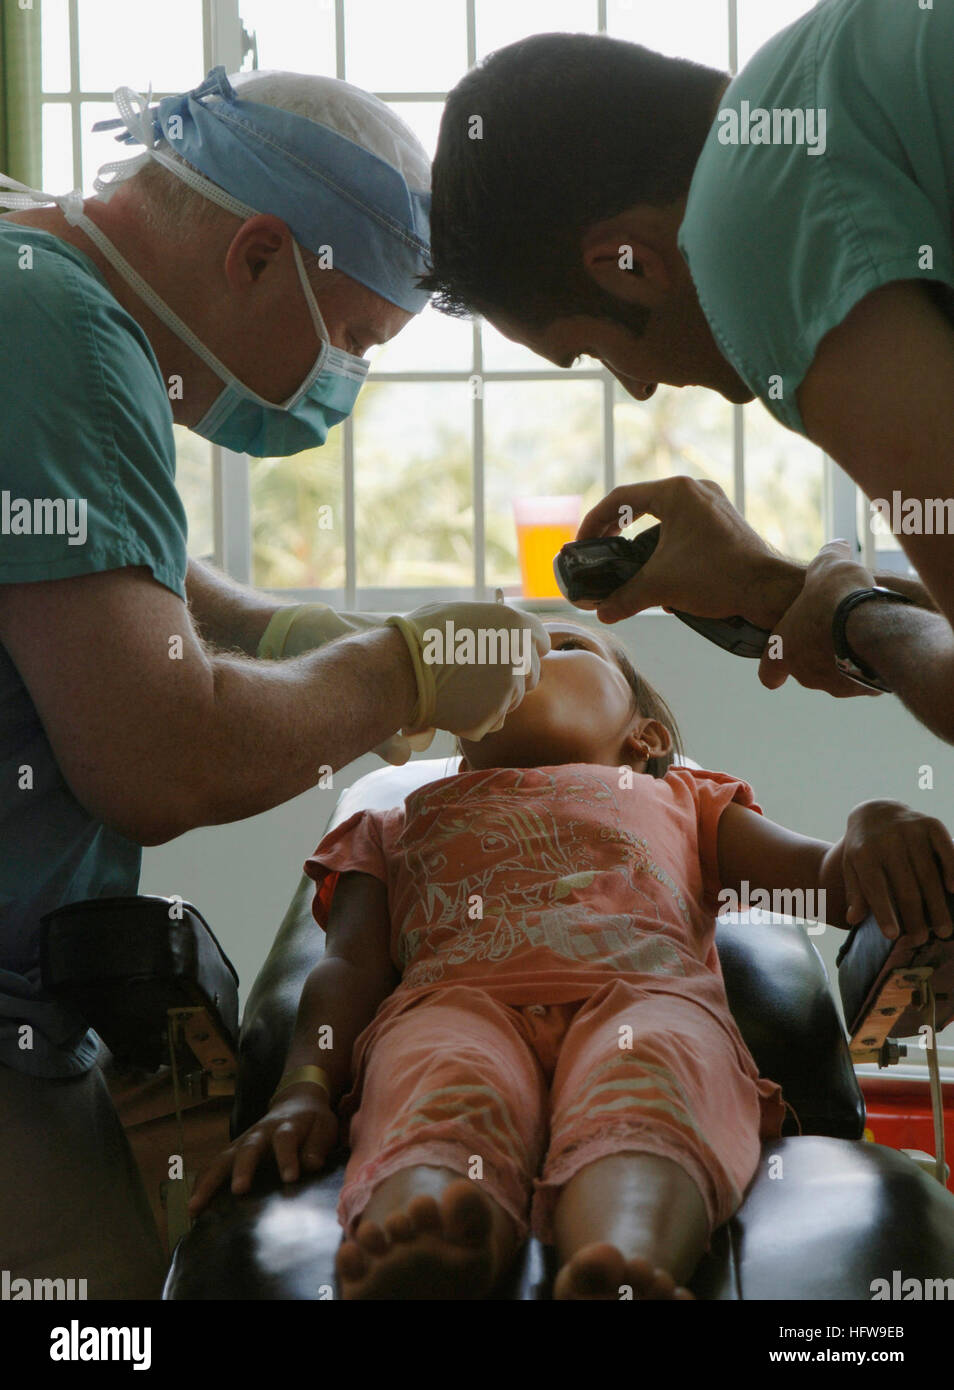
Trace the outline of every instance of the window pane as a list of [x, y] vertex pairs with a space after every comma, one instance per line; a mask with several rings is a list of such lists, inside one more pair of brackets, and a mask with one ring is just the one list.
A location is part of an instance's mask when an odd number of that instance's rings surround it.
[[824, 542], [822, 519], [824, 475], [823, 453], [817, 446], [780, 426], [759, 401], [744, 407], [745, 518], [769, 544], [797, 560], [810, 560]]
[[[511, 340], [498, 331], [486, 320], [481, 320], [484, 368], [488, 371], [539, 371], [544, 370], [559, 371], [549, 359]], [[597, 359], [583, 357], [575, 364], [571, 371], [588, 370], [598, 370], [601, 365]]]
[[813, 8], [811, 0], [739, 0], [739, 63], [742, 67], [749, 59], [767, 40]]
[[188, 550], [190, 555], [197, 557], [211, 557], [214, 551], [212, 463], [212, 444], [185, 427], [175, 425], [174, 430], [176, 449], [176, 484], [188, 517]]
[[476, 33], [478, 58], [529, 35], [537, 33], [564, 31], [578, 32], [595, 30], [597, 23], [597, 5], [594, 0], [523, 0], [518, 6], [511, 0], [476, 0]]
[[332, 428], [324, 447], [305, 451], [290, 458], [249, 459], [252, 524], [252, 584], [266, 588], [343, 588], [345, 580], [345, 523], [343, 501], [342, 428]]
[[732, 499], [734, 494], [732, 406], [715, 392], [699, 387], [674, 388], [661, 385], [647, 402], [637, 401], [627, 395], [619, 384], [614, 383], [614, 419], [616, 478], [618, 484], [640, 482], [682, 474], [717, 482]]
[[513, 342], [495, 329], [487, 320], [481, 320], [481, 328], [484, 368], [489, 371], [536, 371], [553, 367], [553, 364], [521, 345]]
[[[626, 40], [667, 55], [686, 59], [728, 71], [728, 0], [653, 0], [607, 0], [607, 30], [610, 36]], [[769, 0], [774, 6], [777, 0]]]
[[43, 0], [41, 8], [41, 53], [43, 90], [49, 92], [67, 92], [70, 88], [70, 60], [68, 0]]
[[421, 142], [432, 162], [436, 152], [439, 128], [444, 108], [444, 101], [416, 102], [401, 101], [389, 103], [390, 109], [408, 125]]
[[513, 501], [516, 496], [550, 496], [583, 495], [581, 515], [603, 496], [602, 383], [567, 378], [558, 382], [489, 382], [485, 384], [486, 574], [488, 586], [502, 585], [511, 595], [522, 592]]
[[111, 92], [121, 85], [131, 85], [144, 95], [151, 83], [154, 92], [179, 92], [193, 87], [202, 80], [203, 48], [202, 5], [193, 0], [162, 0], [161, 6], [147, 10], [126, 0], [78, 0], [80, 87], [85, 92]]
[[474, 586], [471, 423], [472, 401], [466, 384], [397, 384], [369, 383], [358, 398], [354, 424], [356, 492], [357, 582], [359, 588]]
[[240, 0], [240, 14], [248, 33], [256, 36], [258, 48], [258, 68], [336, 76], [336, 64], [334, 0], [311, 0], [305, 5], [299, 0]]
[[469, 371], [471, 367], [473, 331], [471, 322], [439, 313], [428, 305], [405, 326], [397, 335], [384, 345], [372, 347], [368, 354], [374, 372], [437, 371]]
[[95, 132], [91, 131], [93, 124], [101, 120], [114, 118], [117, 114], [114, 103], [88, 103], [82, 103], [80, 110], [82, 154], [82, 183], [84, 192], [88, 197], [93, 191], [93, 182], [100, 168], [108, 162], [132, 159], [142, 153], [142, 146], [128, 145], [116, 141], [117, 129]]
[[[916, 577], [916, 571], [905, 553], [901, 544], [905, 520], [910, 525], [909, 514], [904, 511], [903, 495], [895, 499], [893, 488], [882, 500], [889, 504], [889, 514], [885, 517], [880, 508], [872, 510], [871, 504], [859, 487], [857, 495], [858, 534], [864, 547], [869, 531], [873, 542], [875, 567]], [[940, 518], [922, 516], [922, 524], [931, 526], [936, 530], [939, 524], [943, 524], [943, 512]]]
[[72, 146], [72, 118], [71, 109], [66, 103], [47, 103], [42, 104], [42, 186], [44, 190], [55, 193], [71, 191], [75, 187]]
[[463, 0], [416, 0], [412, 7], [389, 0], [346, 0], [345, 14], [346, 76], [349, 82], [372, 91], [448, 91], [463, 74], [467, 65], [465, 8]]

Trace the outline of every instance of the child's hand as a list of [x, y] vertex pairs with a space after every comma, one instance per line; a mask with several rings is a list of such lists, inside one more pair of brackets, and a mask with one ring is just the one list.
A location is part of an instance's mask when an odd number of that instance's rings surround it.
[[247, 1191], [259, 1162], [269, 1149], [273, 1150], [278, 1170], [284, 1182], [295, 1182], [300, 1176], [300, 1168], [319, 1170], [337, 1140], [338, 1123], [325, 1092], [312, 1084], [300, 1083], [284, 1089], [264, 1117], [231, 1144], [201, 1172], [188, 1206], [194, 1217], [232, 1171], [232, 1194], [240, 1195]]
[[927, 941], [930, 927], [938, 937], [950, 937], [954, 928], [944, 892], [954, 892], [954, 846], [949, 832], [940, 821], [917, 813], [900, 803], [890, 801], [867, 801], [850, 813], [844, 838], [842, 864], [848, 904], [846, 919], [853, 926], [872, 911], [884, 935], [892, 940], [900, 935], [900, 925], [915, 946]]

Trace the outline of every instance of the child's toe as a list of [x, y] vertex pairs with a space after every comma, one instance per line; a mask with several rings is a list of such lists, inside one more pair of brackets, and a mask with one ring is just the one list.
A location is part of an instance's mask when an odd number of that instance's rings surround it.
[[417, 1233], [414, 1223], [406, 1211], [398, 1211], [389, 1215], [384, 1222], [384, 1230], [390, 1242], [401, 1243], [412, 1239]]
[[358, 1226], [355, 1236], [357, 1243], [370, 1255], [383, 1255], [389, 1247], [389, 1241], [383, 1229], [376, 1222], [364, 1221]]
[[361, 1246], [350, 1240], [343, 1243], [340, 1247], [336, 1257], [336, 1268], [340, 1278], [349, 1281], [355, 1281], [364, 1277], [369, 1268], [369, 1262]]
[[492, 1223], [491, 1212], [481, 1193], [467, 1179], [449, 1185], [444, 1194], [442, 1205], [443, 1226], [447, 1238], [455, 1243], [469, 1245], [480, 1244], [489, 1239]]
[[440, 1208], [434, 1197], [424, 1194], [413, 1197], [407, 1208], [407, 1212], [416, 1230], [420, 1233], [438, 1234], [442, 1232], [443, 1226]]

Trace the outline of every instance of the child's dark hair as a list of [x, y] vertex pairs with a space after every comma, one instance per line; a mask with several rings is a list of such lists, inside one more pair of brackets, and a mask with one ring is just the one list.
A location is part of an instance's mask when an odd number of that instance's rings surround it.
[[685, 757], [681, 736], [673, 714], [665, 701], [648, 681], [636, 671], [624, 646], [608, 633], [604, 632], [600, 635], [612, 652], [622, 673], [633, 691], [634, 711], [647, 718], [656, 720], [669, 731], [673, 743], [668, 753], [647, 760], [647, 771], [654, 777], [661, 778], [665, 776], [677, 757]]

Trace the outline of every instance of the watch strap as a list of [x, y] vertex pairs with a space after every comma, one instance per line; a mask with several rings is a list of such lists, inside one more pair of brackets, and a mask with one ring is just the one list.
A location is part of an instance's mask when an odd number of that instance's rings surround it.
[[869, 588], [854, 590], [841, 600], [834, 613], [832, 623], [832, 637], [835, 654], [835, 663], [841, 673], [854, 681], [881, 692], [891, 693], [891, 688], [878, 673], [852, 649], [847, 639], [846, 630], [847, 619], [852, 611], [862, 603], [870, 601], [892, 601], [910, 605], [916, 602], [908, 596], [883, 586], [877, 585]]

